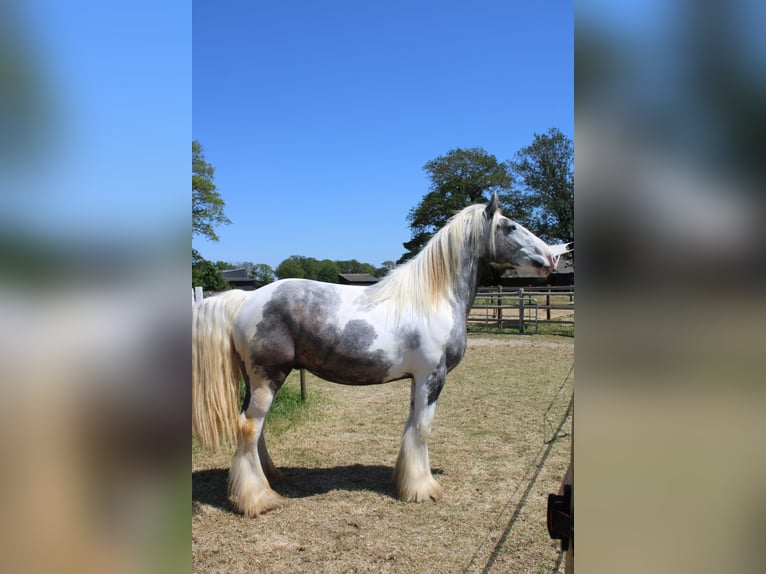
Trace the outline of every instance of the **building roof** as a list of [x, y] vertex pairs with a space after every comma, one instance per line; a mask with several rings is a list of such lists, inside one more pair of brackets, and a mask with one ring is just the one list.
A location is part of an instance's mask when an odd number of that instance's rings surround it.
[[347, 284], [372, 284], [377, 282], [379, 280], [377, 278], [367, 273], [340, 273], [339, 276], [339, 282]]
[[[570, 257], [562, 256], [559, 261], [554, 273], [559, 274], [565, 274], [574, 273], [574, 266]], [[503, 274], [504, 277], [531, 277], [535, 276], [531, 271], [523, 270], [519, 270], [513, 268], [506, 270]]]
[[223, 269], [222, 274], [227, 281], [252, 281], [253, 279], [249, 276], [244, 268], [240, 269], [224, 270]]
[[223, 270], [222, 274], [224, 278], [232, 287], [245, 290], [254, 290], [256, 287], [255, 279], [249, 276], [246, 269], [234, 269], [232, 270]]

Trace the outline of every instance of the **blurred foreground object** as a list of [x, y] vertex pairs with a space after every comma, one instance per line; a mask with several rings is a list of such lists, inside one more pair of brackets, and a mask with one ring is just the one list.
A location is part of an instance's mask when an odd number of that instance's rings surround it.
[[577, 425], [575, 460], [578, 477], [578, 566], [586, 572], [753, 572], [762, 570], [755, 525], [761, 510], [762, 486], [766, 481], [766, 453], [757, 439], [765, 430], [766, 391], [761, 360], [765, 304], [763, 300], [764, 148], [766, 129], [766, 51], [758, 22], [763, 23], [766, 6], [758, 2], [587, 3], [578, 3], [576, 27], [576, 227], [578, 236]]
[[32, 0], [0, 3], [0, 355], [0, 450], [4, 463], [0, 479], [0, 552], [3, 572], [125, 572], [168, 571], [188, 568], [188, 474], [182, 447], [190, 401], [188, 389], [188, 147], [190, 116], [190, 8], [179, 3], [112, 5], [93, 2], [62, 3]]
[[[6, 462], [0, 481], [4, 510], [0, 528], [5, 565], [14, 566], [7, 571], [120, 572], [143, 571], [160, 559], [172, 563], [173, 550], [187, 550], [187, 512], [189, 486], [181, 445], [185, 446], [190, 398], [188, 391], [188, 295], [173, 276], [173, 265], [161, 259], [162, 266], [136, 266], [112, 249], [107, 251], [121, 266], [90, 263], [70, 266], [66, 273], [46, 265], [47, 273], [7, 276], [0, 291], [0, 381], [0, 437], [0, 450]], [[86, 248], [68, 253], [80, 261], [88, 259]], [[49, 248], [50, 253], [64, 256], [59, 246]], [[186, 288], [187, 274], [183, 272], [180, 283]]]

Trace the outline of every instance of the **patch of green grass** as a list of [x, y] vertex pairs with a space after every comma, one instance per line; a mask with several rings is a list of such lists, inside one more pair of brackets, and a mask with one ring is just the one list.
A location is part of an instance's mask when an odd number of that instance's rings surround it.
[[[572, 324], [550, 322], [552, 323], [538, 323], [538, 330], [537, 334], [544, 335], [554, 335], [570, 337], [574, 337], [574, 325]], [[532, 328], [534, 331], [534, 326]]]
[[290, 378], [279, 391], [274, 399], [266, 420], [266, 427], [270, 436], [279, 436], [302, 422], [308, 414], [309, 409], [317, 402], [316, 394], [308, 389], [305, 403], [302, 399], [299, 384], [289, 384]]
[[[536, 333], [534, 321], [527, 321], [525, 328], [525, 335], [552, 335], [568, 337], [574, 337], [574, 325], [554, 322], [548, 323], [538, 323]], [[476, 323], [468, 325], [467, 329], [468, 335], [519, 335], [519, 330], [517, 326], [510, 326], [511, 322], [509, 319], [509, 326], [505, 326], [501, 329], [497, 328], [496, 324], [485, 327], [484, 325]]]
[[[316, 401], [316, 395], [307, 390], [305, 403], [301, 397], [300, 386], [297, 371], [289, 376], [275, 397], [266, 419], [266, 427], [271, 434], [280, 435], [293, 426], [299, 424], [306, 413], [305, 411]], [[244, 401], [246, 390], [243, 378], [240, 389], [240, 404]]]

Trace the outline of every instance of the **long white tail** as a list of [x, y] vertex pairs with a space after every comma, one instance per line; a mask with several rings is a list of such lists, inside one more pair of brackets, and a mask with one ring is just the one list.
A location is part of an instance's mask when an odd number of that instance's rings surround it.
[[197, 437], [204, 447], [217, 451], [221, 444], [231, 444], [236, 436], [239, 407], [241, 374], [239, 364], [240, 359], [234, 345], [232, 332], [233, 318], [248, 293], [238, 290], [233, 290], [204, 300], [193, 306], [192, 345], [192, 435]]

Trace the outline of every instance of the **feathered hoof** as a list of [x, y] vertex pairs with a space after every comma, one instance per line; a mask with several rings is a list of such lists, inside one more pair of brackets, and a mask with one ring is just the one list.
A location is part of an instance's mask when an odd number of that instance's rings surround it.
[[237, 497], [230, 495], [229, 498], [239, 512], [248, 517], [255, 517], [259, 515], [278, 508], [286, 504], [288, 500], [269, 488], [262, 491], [256, 495], [242, 496]]
[[429, 477], [426, 479], [421, 479], [420, 481], [407, 484], [403, 482], [397, 481], [397, 493], [400, 500], [407, 502], [417, 502], [440, 501], [443, 497], [443, 488], [435, 479]]

